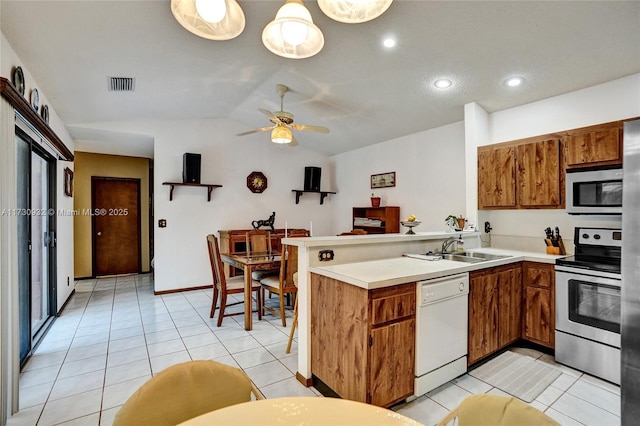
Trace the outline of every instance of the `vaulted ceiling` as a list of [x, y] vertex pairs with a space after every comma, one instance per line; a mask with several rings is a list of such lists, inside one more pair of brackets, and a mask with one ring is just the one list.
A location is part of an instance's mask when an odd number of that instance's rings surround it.
[[[238, 0], [246, 16], [246, 28], [240, 36], [230, 41], [209, 41], [187, 32], [172, 16], [169, 1], [22, 1], [2, 0], [0, 10], [2, 31], [74, 138], [108, 143], [109, 136], [86, 127], [99, 127], [103, 123], [152, 119], [221, 118], [233, 119], [249, 130], [270, 124], [258, 109], [278, 110], [280, 105], [275, 86], [279, 83], [289, 86], [283, 108], [295, 115], [295, 122], [325, 126], [332, 131], [328, 134], [295, 132], [301, 146], [330, 155], [462, 120], [465, 103], [476, 102], [491, 112], [562, 94], [640, 72], [640, 1], [425, 1], [395, 0], [387, 12], [371, 22], [353, 25], [339, 23], [325, 16], [314, 1], [304, 1], [325, 37], [324, 50], [311, 58], [299, 60], [281, 58], [268, 51], [261, 42], [261, 32], [284, 1]], [[108, 91], [108, 77], [135, 77], [135, 92], [125, 93]], [[524, 76], [524, 84], [516, 88], [507, 87], [503, 81], [511, 75]], [[442, 76], [450, 79], [454, 85], [448, 90], [434, 88], [433, 82]], [[391, 49], [381, 46], [385, 37], [394, 37], [397, 46]], [[269, 139], [268, 131], [243, 137]], [[135, 144], [141, 136], [132, 134], [129, 143]]]

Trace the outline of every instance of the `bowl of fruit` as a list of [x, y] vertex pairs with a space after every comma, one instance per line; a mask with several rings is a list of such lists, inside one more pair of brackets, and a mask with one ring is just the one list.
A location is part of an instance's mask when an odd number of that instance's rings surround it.
[[405, 233], [407, 234], [416, 234], [413, 230], [413, 228], [421, 224], [421, 222], [416, 220], [416, 216], [412, 214], [405, 220], [401, 221], [401, 224], [406, 227], [410, 229]]

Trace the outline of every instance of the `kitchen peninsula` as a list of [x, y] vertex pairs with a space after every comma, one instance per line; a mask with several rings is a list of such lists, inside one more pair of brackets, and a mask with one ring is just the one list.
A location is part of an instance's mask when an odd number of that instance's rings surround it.
[[[283, 243], [299, 246], [299, 283], [298, 380], [307, 386], [312, 384], [312, 375], [324, 375], [323, 380], [331, 381], [338, 376], [339, 382], [349, 375], [356, 379], [355, 386], [349, 378], [341, 390], [333, 389], [346, 398], [387, 406], [413, 394], [413, 344], [415, 337], [416, 281], [447, 276], [526, 261], [553, 264], [557, 257], [540, 253], [527, 253], [481, 247], [479, 232], [428, 232], [411, 235], [399, 234], [283, 239]], [[382, 339], [393, 339], [387, 349], [411, 356], [394, 364], [405, 373], [389, 373], [377, 369], [355, 371], [367, 365], [351, 366], [343, 359], [314, 356], [312, 348], [312, 328], [321, 326], [313, 312], [331, 312], [335, 303], [353, 303], [350, 309], [355, 310], [344, 330], [322, 334], [323, 338], [341, 339], [343, 344], [352, 345], [366, 351], [355, 355], [366, 362], [377, 362], [374, 354], [367, 352], [367, 336], [373, 328], [380, 331], [387, 325], [394, 325]], [[501, 254], [506, 257], [474, 263], [445, 260], [432, 261], [403, 257], [402, 253], [426, 253], [442, 246], [442, 242], [452, 237], [457, 239], [460, 234], [468, 251]], [[402, 390], [381, 391], [385, 383], [405, 381]], [[320, 251], [333, 251], [333, 260], [321, 261]], [[333, 322], [337, 331], [346, 318], [336, 318]], [[399, 343], [408, 345], [407, 351], [398, 350]], [[390, 364], [381, 361], [384, 369]], [[371, 386], [378, 386], [372, 393]], [[337, 382], [326, 383], [335, 386]], [[317, 327], [313, 332], [318, 335]]]

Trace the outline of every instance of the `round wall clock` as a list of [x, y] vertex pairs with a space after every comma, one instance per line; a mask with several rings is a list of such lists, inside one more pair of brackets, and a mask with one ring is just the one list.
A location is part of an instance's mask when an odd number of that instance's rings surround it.
[[254, 193], [261, 193], [267, 189], [267, 179], [262, 172], [253, 171], [247, 178], [247, 187]]

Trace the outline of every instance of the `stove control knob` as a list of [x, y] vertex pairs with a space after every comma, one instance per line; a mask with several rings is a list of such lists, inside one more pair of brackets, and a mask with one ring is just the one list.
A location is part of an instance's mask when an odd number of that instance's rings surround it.
[[595, 234], [594, 237], [594, 239], [598, 240], [602, 237], [598, 234]]
[[582, 233], [582, 238], [584, 239], [588, 239], [589, 237], [589, 235], [585, 233], [583, 235]]

